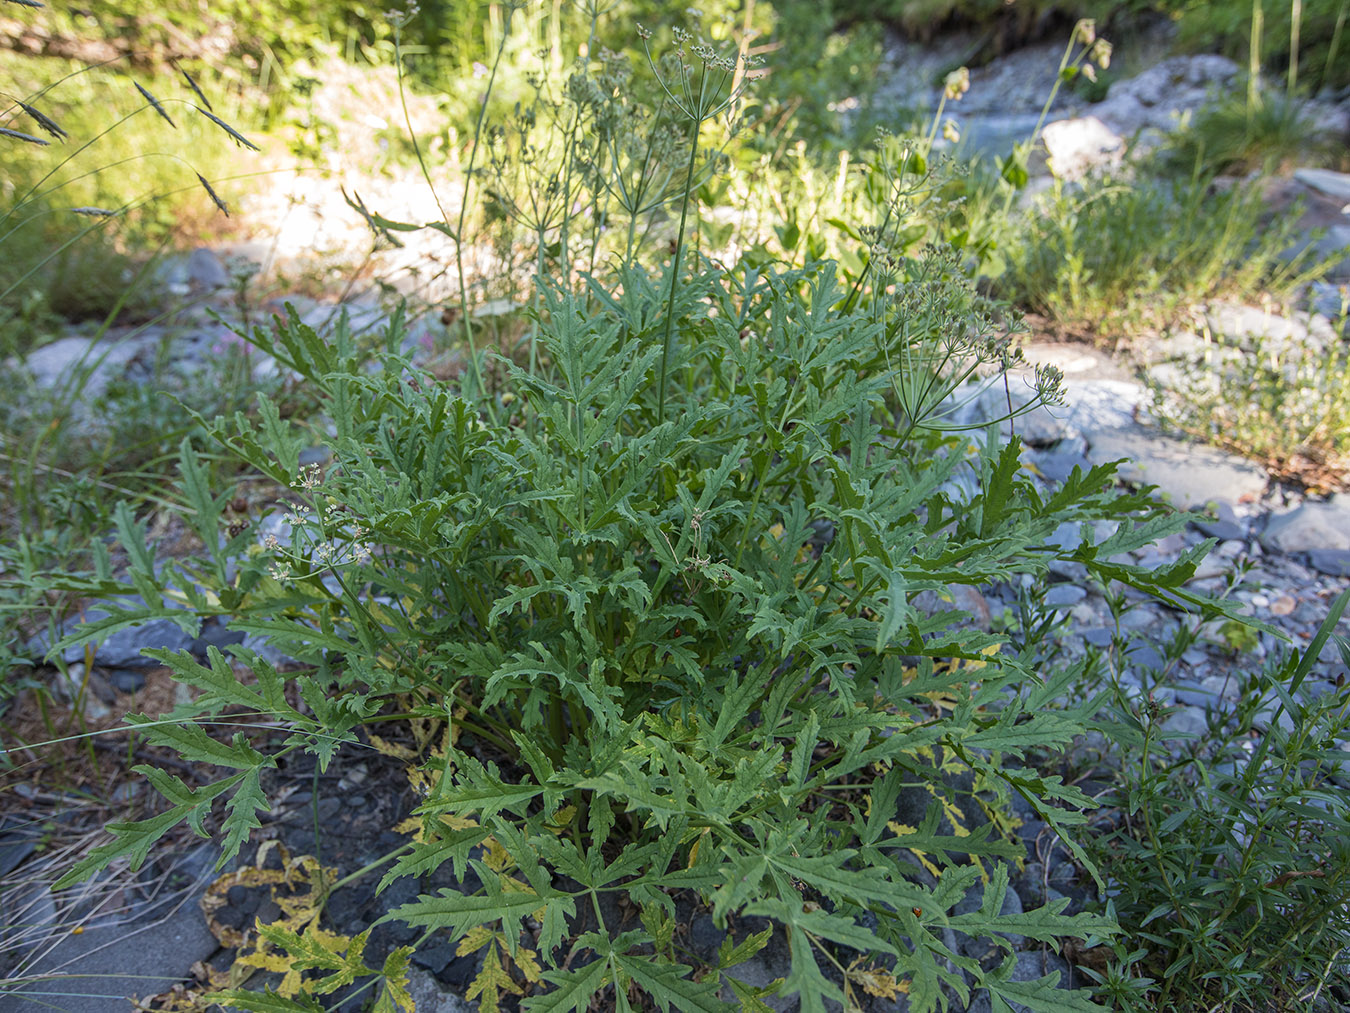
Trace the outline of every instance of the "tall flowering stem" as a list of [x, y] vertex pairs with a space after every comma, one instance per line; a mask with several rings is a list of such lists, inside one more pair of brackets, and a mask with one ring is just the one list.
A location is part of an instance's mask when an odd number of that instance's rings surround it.
[[[740, 58], [720, 56], [712, 46], [700, 41], [695, 45], [689, 32], [676, 28], [673, 33], [676, 49], [673, 55], [673, 84], [666, 81], [646, 45], [653, 33], [639, 25], [638, 32], [648, 59], [666, 99], [676, 111], [690, 121], [689, 156], [681, 203], [680, 221], [671, 267], [671, 280], [662, 345], [658, 393], [658, 424], [664, 420], [668, 367], [673, 335], [675, 311], [688, 215], [698, 154], [698, 143], [703, 124], [737, 107], [747, 79]], [[686, 58], [685, 46], [700, 65], [697, 74]]]

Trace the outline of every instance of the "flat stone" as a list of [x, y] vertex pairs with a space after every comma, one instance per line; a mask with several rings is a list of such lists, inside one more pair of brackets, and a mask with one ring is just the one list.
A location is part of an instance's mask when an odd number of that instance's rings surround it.
[[1308, 327], [1299, 320], [1272, 313], [1265, 309], [1236, 303], [1220, 302], [1210, 307], [1205, 316], [1207, 327], [1214, 334], [1249, 346], [1259, 339], [1271, 339], [1280, 343], [1302, 342], [1308, 339]]
[[[997, 948], [997, 943], [991, 938], [977, 938], [958, 932], [957, 938], [962, 954], [979, 959]], [[966, 914], [979, 910], [984, 901], [984, 884], [976, 883], [957, 904], [951, 912], [956, 915]], [[1001, 916], [1017, 916], [1023, 913], [1021, 898], [1015, 890], [1008, 888], [1005, 893], [1000, 911]], [[999, 933], [1016, 948], [1024, 944], [1026, 938], [1018, 932]]]
[[77, 389], [85, 400], [102, 393], [111, 381], [120, 375], [143, 348], [143, 343], [138, 341], [95, 341], [87, 337], [67, 336], [29, 353], [23, 363], [40, 389]]
[[1069, 385], [1066, 395], [1066, 405], [1057, 410], [1066, 423], [1074, 426], [1091, 440], [1094, 433], [1131, 427], [1135, 425], [1136, 412], [1150, 402], [1150, 395], [1143, 385], [1131, 381], [1109, 380], [1082, 380]]
[[1350, 174], [1325, 169], [1309, 168], [1295, 169], [1293, 175], [1296, 180], [1311, 188], [1343, 202], [1350, 203]]
[[[94, 664], [105, 669], [127, 669], [156, 666], [160, 663], [144, 656], [141, 651], [148, 648], [160, 648], [174, 651], [191, 649], [198, 634], [185, 632], [175, 621], [167, 619], [153, 619], [139, 625], [115, 631], [96, 644]], [[31, 638], [26, 647], [31, 656], [41, 658], [47, 654], [52, 644], [46, 632]], [[65, 649], [62, 656], [67, 663], [81, 662], [86, 654], [83, 646], [73, 646]], [[92, 607], [84, 614], [84, 621], [92, 622], [106, 617], [108, 613], [102, 609]], [[80, 617], [73, 617], [63, 624], [61, 637], [73, 632], [81, 626]], [[193, 622], [189, 614], [185, 611], [184, 616]]]
[[1315, 550], [1350, 550], [1350, 501], [1343, 497], [1333, 497], [1325, 502], [1306, 501], [1293, 509], [1282, 513], [1272, 515], [1259, 538], [1265, 548], [1285, 553], [1308, 552]]
[[1101, 648], [1109, 647], [1113, 639], [1113, 631], [1104, 627], [1099, 627], [1085, 630], [1082, 633], [1084, 640], [1091, 645]]
[[128, 996], [150, 997], [167, 991], [176, 984], [190, 980], [192, 964], [210, 957], [220, 945], [208, 929], [198, 902], [212, 876], [209, 861], [194, 883], [184, 891], [160, 898], [151, 910], [130, 912], [111, 923], [85, 925], [78, 935], [67, 928], [47, 946], [26, 975], [51, 977], [10, 991], [12, 1005], [0, 1003], [0, 1010], [55, 1009], [70, 1013], [101, 1013], [126, 1008]]
[[424, 970], [416, 967], [410, 967], [408, 971], [408, 991], [415, 1004], [414, 1008], [420, 1013], [472, 1013], [478, 1009], [478, 1004], [468, 1002], [460, 996], [443, 988], [431, 974]]
[[[1327, 282], [1315, 282], [1310, 286], [1309, 299], [1311, 308], [1317, 313], [1327, 318], [1338, 319], [1343, 317], [1350, 302], [1350, 294], [1343, 285], [1337, 285]], [[1341, 325], [1344, 329], [1344, 320]]]
[[1223, 502], [1218, 502], [1214, 511], [1215, 516], [1213, 520], [1206, 518], [1196, 518], [1191, 521], [1192, 526], [1208, 537], [1212, 537], [1224, 541], [1245, 539], [1247, 532], [1246, 527], [1237, 517], [1230, 504]]
[[1179, 703], [1188, 707], [1203, 709], [1214, 705], [1217, 699], [1215, 694], [1198, 686], [1183, 684], [1179, 684], [1174, 687], [1175, 700]]
[[1266, 489], [1267, 477], [1264, 471], [1239, 457], [1211, 447], [1190, 444], [1159, 435], [1139, 425], [1091, 433], [1088, 457], [1095, 465], [1126, 458], [1119, 470], [1120, 477], [1129, 482], [1157, 486], [1160, 493], [1176, 507], [1186, 509], [1216, 501], [1234, 503], [1258, 498]]
[[1061, 452], [1060, 448], [1063, 444], [1051, 450], [1043, 450], [1027, 449], [1022, 458], [1034, 467], [1043, 478], [1053, 483], [1061, 483], [1068, 479], [1076, 467], [1085, 473], [1090, 469], [1091, 465], [1079, 446], [1071, 446]]
[[1350, 577], [1350, 550], [1344, 549], [1313, 549], [1308, 554], [1312, 568], [1325, 575], [1335, 577]]

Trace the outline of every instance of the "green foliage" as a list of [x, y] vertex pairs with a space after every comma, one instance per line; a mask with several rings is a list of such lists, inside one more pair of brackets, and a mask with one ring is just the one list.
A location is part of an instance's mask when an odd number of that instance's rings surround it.
[[[232, 797], [223, 828], [233, 847], [264, 802], [253, 778], [276, 758], [260, 735], [213, 743], [202, 729], [227, 705], [261, 713], [288, 729], [280, 753], [307, 748], [325, 758], [375, 716], [446, 720], [469, 739], [423, 759], [422, 840], [390, 869], [385, 881], [450, 863], [485, 883], [478, 897], [426, 896], [388, 915], [416, 927], [501, 932], [511, 953], [524, 917], [534, 918], [547, 983], [526, 1008], [581, 1008], [592, 994], [633, 983], [664, 1008], [725, 1008], [683, 965], [641, 955], [652, 934], [605, 925], [578, 940], [595, 962], [562, 969], [574, 916], [612, 891], [672, 914], [668, 888], [701, 892], [719, 922], [734, 914], [763, 914], [789, 929], [793, 968], [783, 987], [817, 1010], [846, 984], [826, 973], [849, 949], [893, 961], [917, 1008], [934, 1008], [941, 985], [967, 991], [957, 968], [981, 974], [975, 962], [946, 951], [937, 929], [1010, 930], [1048, 941], [1109, 931], [1110, 922], [1044, 909], [1005, 923], [990, 906], [959, 918], [949, 912], [972, 882], [1021, 850], [983, 826], [945, 837], [938, 821], [953, 814], [945, 774], [970, 770], [994, 803], [1016, 790], [1057, 827], [1081, 821], [1082, 793], [1022, 767], [1027, 748], [1065, 744], [1091, 717], [1086, 709], [1048, 713], [1041, 704], [1058, 690], [993, 636], [951, 626], [953, 613], [924, 616], [909, 602], [924, 590], [1046, 572], [1049, 536], [1063, 521], [1122, 520], [1117, 536], [1071, 554], [1092, 571], [1185, 602], [1195, 557], [1162, 572], [1109, 564], [1108, 557], [1176, 527], [1143, 497], [1117, 494], [1109, 467], [1077, 475], [1048, 500], [1017, 469], [1018, 444], [968, 457], [965, 440], [926, 428], [932, 407], [895, 415], [896, 346], [933, 341], [926, 329], [899, 331], [908, 304], [885, 296], [848, 310], [829, 264], [798, 270], [704, 270], [680, 284], [665, 422], [656, 388], [667, 282], [627, 270], [613, 289], [594, 279], [579, 293], [542, 281], [538, 370], [508, 366], [513, 419], [497, 422], [501, 397], [456, 395], [388, 350], [372, 375], [344, 331], [330, 347], [298, 321], [252, 339], [315, 385], [336, 427], [333, 468], [300, 470], [297, 437], [265, 406], [260, 427], [241, 416], [209, 425], [219, 447], [295, 491], [289, 546], [214, 536], [227, 493], [214, 495], [198, 477], [184, 484], [209, 557], [156, 570], [149, 551], [132, 552], [131, 581], [148, 603], [74, 635], [75, 644], [151, 616], [225, 615], [313, 667], [284, 676], [245, 652], [259, 688], [241, 683], [217, 655], [208, 669], [184, 657], [156, 655], [205, 694], [176, 717], [192, 724], [143, 726], [150, 741], [237, 771], [211, 786], [189, 790], [168, 775], [144, 771], [173, 805], [164, 815], [126, 826], [65, 878], [72, 883], [122, 854], [138, 863], [154, 839], [182, 820], [200, 827], [214, 799]], [[918, 785], [935, 794], [924, 824], [905, 828], [890, 819], [898, 792]], [[992, 974], [983, 983], [998, 996], [1049, 1010], [1069, 1000]], [[944, 874], [935, 889], [911, 882], [895, 850], [922, 851]], [[968, 503], [952, 498], [946, 480], [974, 466], [983, 490]], [[189, 613], [157, 604], [170, 585], [184, 589]], [[125, 584], [56, 582], [106, 597]], [[185, 443], [184, 475], [205, 475]], [[133, 547], [143, 535], [124, 515], [122, 535]], [[817, 555], [809, 546], [820, 527], [833, 531]]]
[[1341, 341], [1309, 338], [1279, 342], [1266, 338], [1243, 344], [1215, 343], [1207, 357], [1184, 360], [1175, 371], [1176, 381], [1165, 385], [1161, 375], [1154, 379], [1154, 412], [1168, 425], [1185, 434], [1238, 451], [1263, 462], [1273, 472], [1315, 491], [1331, 491], [1343, 484], [1350, 469], [1350, 355]]
[[[1324, 646], [1336, 641], [1343, 658], [1350, 662], [1350, 642], [1332, 633], [1350, 600], [1350, 591], [1339, 596], [1318, 633], [1304, 651], [1280, 654], [1243, 682], [1242, 695], [1230, 718], [1214, 715], [1207, 733], [1191, 741], [1168, 729], [1166, 711], [1148, 699], [1117, 699], [1108, 735], [1126, 748], [1118, 788], [1103, 801], [1113, 821], [1089, 848], [1111, 880], [1111, 907], [1130, 946], [1116, 949], [1123, 966], [1098, 977], [1125, 1008], [1154, 1010], [1259, 1009], [1309, 1004], [1342, 976], [1350, 929], [1344, 908], [1350, 896], [1350, 817], [1342, 787], [1328, 779], [1345, 777], [1350, 735], [1350, 696], [1343, 687], [1311, 696], [1303, 684]], [[1255, 723], [1263, 730], [1258, 739], [1248, 737]]]
[[[1250, 53], [1254, 17], [1260, 17], [1259, 58], [1275, 77], [1285, 78], [1292, 62], [1296, 63], [1296, 79], [1309, 90], [1338, 89], [1350, 83], [1350, 61], [1345, 60], [1350, 42], [1345, 36], [1350, 9], [1343, 0], [1304, 0], [1300, 4], [1268, 3], [1263, 0], [1153, 0], [1154, 6], [1173, 15], [1179, 24], [1182, 43], [1196, 50], [1218, 50], [1245, 63]], [[1292, 43], [1297, 29], [1297, 55]]]
[[1217, 185], [1209, 175], [1195, 175], [1176, 181], [1144, 177], [1089, 180], [1082, 189], [1057, 184], [1005, 249], [1008, 270], [996, 282], [998, 291], [1022, 307], [1050, 318], [1058, 329], [1104, 342], [1115, 342], [1141, 327], [1164, 328], [1188, 308], [1209, 299], [1223, 297], [1253, 300], [1263, 295], [1282, 302], [1328, 267], [1316, 262], [1312, 249], [1289, 257], [1298, 235], [1292, 213], [1271, 219], [1257, 184]]
[[1169, 141], [1162, 155], [1163, 163], [1189, 173], [1195, 166], [1204, 166], [1207, 172], [1226, 175], [1271, 174], [1318, 162], [1333, 162], [1339, 155], [1338, 139], [1316, 133], [1301, 99], [1278, 93], [1263, 93], [1255, 103], [1241, 94], [1230, 93], [1226, 98], [1203, 108]]

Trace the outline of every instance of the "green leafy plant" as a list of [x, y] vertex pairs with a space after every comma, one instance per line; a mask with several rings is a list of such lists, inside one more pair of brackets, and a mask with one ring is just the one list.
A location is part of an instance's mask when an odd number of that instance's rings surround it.
[[1298, 237], [1292, 214], [1271, 218], [1256, 185], [1217, 187], [1211, 178], [1197, 173], [1178, 182], [1136, 175], [1129, 178], [1092, 180], [1081, 190], [1057, 184], [1005, 248], [1008, 270], [996, 280], [997, 290], [1019, 306], [1048, 318], [1054, 328], [1104, 343], [1116, 344], [1142, 327], [1165, 327], [1192, 306], [1215, 297], [1286, 299], [1327, 269], [1308, 248], [1290, 259], [1286, 255]]
[[[639, 988], [663, 1007], [720, 1009], [719, 980], [648, 949], [662, 934], [606, 924], [599, 901], [621, 891], [658, 927], [675, 914], [669, 889], [697, 890], [720, 921], [734, 914], [766, 916], [788, 929], [793, 967], [781, 987], [813, 1010], [860, 987], [864, 965], [907, 981], [911, 1003], [933, 1009], [944, 986], [968, 996], [963, 969], [996, 995], [1044, 1009], [1082, 1006], [1045, 980], [1021, 984], [946, 950], [935, 930], [1016, 931], [1045, 941], [1110, 932], [1109, 920], [1065, 916], [1057, 905], [1010, 919], [996, 914], [1014, 844], [961, 818], [945, 776], [965, 770], [995, 808], [1014, 790], [1061, 830], [1081, 821], [1082, 793], [1021, 765], [1027, 747], [1067, 742], [1088, 720], [1088, 710], [1045, 711], [1067, 674], [1044, 680], [992, 635], [950, 626], [956, 614], [921, 615], [909, 601], [921, 591], [1045, 571], [1048, 536], [1065, 520], [1120, 519], [1117, 535], [1071, 554], [1095, 573], [1207, 608], [1223, 609], [1184, 590], [1200, 551], [1158, 571], [1107, 561], [1177, 526], [1144, 497], [1116, 492], [1110, 467], [1077, 474], [1050, 500], [1019, 475], [1017, 442], [968, 457], [965, 441], [925, 427], [938, 401], [911, 403], [896, 418], [894, 344], [931, 342], [897, 300], [882, 297], [847, 311], [829, 265], [796, 271], [702, 271], [681, 283], [664, 422], [657, 385], [668, 284], [628, 270], [615, 291], [591, 282], [583, 295], [544, 282], [540, 371], [509, 369], [517, 421], [492, 423], [490, 405], [454, 394], [389, 351], [371, 375], [347, 336], [328, 346], [299, 322], [252, 339], [316, 386], [336, 424], [331, 470], [299, 469], [300, 438], [263, 402], [261, 427], [240, 416], [211, 425], [218, 446], [294, 492], [288, 543], [218, 533], [227, 492], [213, 493], [198, 454], [185, 443], [181, 463], [190, 524], [210, 551], [199, 563], [156, 566], [142, 530], [124, 508], [117, 523], [144, 606], [123, 608], [68, 640], [79, 644], [146, 619], [224, 615], [312, 667], [289, 675], [242, 651], [255, 682], [242, 682], [219, 654], [207, 666], [163, 651], [155, 655], [203, 695], [168, 724], [131, 719], [147, 740], [235, 772], [202, 789], [141, 767], [172, 806], [147, 822], [121, 825], [62, 881], [75, 882], [122, 856], [141, 862], [157, 838], [184, 819], [202, 829], [215, 800], [226, 799], [223, 862], [257, 825], [261, 771], [293, 750], [315, 751], [324, 762], [376, 721], [440, 721], [446, 734], [420, 762], [420, 842], [393, 856], [383, 884], [447, 864], [484, 882], [481, 894], [425, 896], [388, 916], [457, 939], [487, 931], [516, 963], [522, 919], [531, 916], [541, 980], [525, 1007], [582, 1009], [598, 991]], [[206, 730], [227, 706], [267, 714], [282, 740], [244, 731], [223, 743]], [[934, 889], [912, 882], [896, 852], [923, 852], [944, 874]], [[932, 800], [921, 826], [895, 822], [896, 799], [916, 789]], [[983, 873], [994, 883], [980, 911], [958, 916], [950, 909]], [[106, 599], [127, 589], [105, 566], [98, 582], [53, 581]], [[982, 490], [968, 503], [943, 490], [948, 478], [973, 467]], [[567, 940], [594, 956], [565, 970], [561, 962]], [[220, 999], [250, 1009], [263, 1000], [234, 992]], [[600, 925], [573, 929], [588, 908]], [[167, 609], [166, 593], [191, 607]]]
[[1186, 173], [1201, 164], [1207, 172], [1229, 175], [1286, 172], [1297, 166], [1318, 163], [1334, 163], [1340, 149], [1339, 139], [1330, 135], [1319, 136], [1306, 111], [1306, 104], [1297, 97], [1276, 93], [1261, 95], [1256, 103], [1244, 95], [1233, 94], [1199, 111], [1168, 143], [1163, 155], [1164, 161]]
[[1323, 342], [1310, 337], [1278, 343], [1268, 338], [1255, 340], [1242, 347], [1215, 343], [1204, 356], [1184, 359], [1175, 370], [1153, 375], [1154, 412], [1165, 424], [1183, 433], [1258, 459], [1273, 472], [1317, 492], [1343, 488], [1350, 478], [1350, 355], [1343, 344], [1333, 339]]
[[1350, 600], [1350, 591], [1339, 595], [1317, 634], [1303, 651], [1277, 653], [1262, 670], [1242, 679], [1242, 695], [1231, 715], [1212, 714], [1208, 731], [1198, 737], [1178, 734], [1167, 724], [1168, 710], [1149, 697], [1117, 698], [1108, 736], [1125, 750], [1118, 787], [1104, 799], [1102, 832], [1090, 841], [1089, 851], [1108, 873], [1110, 906], [1129, 943], [1116, 949], [1122, 965], [1095, 976], [1125, 1008], [1154, 1010], [1257, 1009], [1293, 1006], [1312, 1008], [1342, 983], [1350, 929], [1345, 907], [1350, 893], [1350, 823], [1342, 786], [1350, 736], [1350, 697], [1343, 688], [1310, 693], [1307, 679], [1324, 646], [1337, 641], [1343, 659], [1350, 663], [1350, 641], [1333, 633]]

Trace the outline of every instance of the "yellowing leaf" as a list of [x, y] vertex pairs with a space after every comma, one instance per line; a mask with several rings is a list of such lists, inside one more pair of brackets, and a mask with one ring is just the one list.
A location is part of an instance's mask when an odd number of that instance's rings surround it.
[[515, 865], [510, 855], [495, 837], [488, 837], [484, 842], [487, 849], [483, 859], [488, 868], [497, 873], [504, 873]]
[[498, 933], [489, 927], [480, 925], [469, 929], [458, 943], [456, 951], [457, 956], [465, 956], [476, 951], [497, 937]]
[[384, 963], [381, 972], [384, 978], [384, 991], [381, 1001], [388, 1000], [395, 1004], [406, 1013], [415, 1013], [415, 1004], [408, 990], [408, 967], [410, 958], [413, 952], [413, 947], [399, 947], [389, 954]]
[[860, 985], [867, 994], [875, 997], [894, 1000], [901, 994], [907, 994], [909, 990], [909, 982], [896, 980], [891, 973], [881, 968], [873, 967], [858, 969], [851, 967], [847, 971], [847, 979]]
[[400, 743], [391, 742], [375, 734], [369, 734], [370, 743], [377, 751], [383, 755], [402, 760], [415, 760], [418, 755], [416, 751]]
[[466, 992], [465, 997], [467, 1001], [479, 1000], [480, 1013], [499, 1013], [500, 992], [505, 991], [515, 995], [523, 995], [523, 988], [513, 980], [500, 961], [495, 945], [485, 955], [482, 968]]

